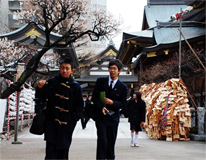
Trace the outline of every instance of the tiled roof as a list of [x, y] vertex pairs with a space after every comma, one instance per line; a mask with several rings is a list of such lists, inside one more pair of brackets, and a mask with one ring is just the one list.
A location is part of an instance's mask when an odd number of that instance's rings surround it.
[[181, 7], [183, 9], [184, 9], [188, 7], [187, 5], [155, 5], [147, 6], [146, 4], [145, 8], [145, 12], [147, 20], [149, 27], [149, 28], [153, 28], [153, 27], [157, 26], [157, 22], [155, 21], [166, 22], [170, 20], [170, 16], [174, 15], [176, 13], [180, 12]]
[[[180, 32], [179, 32], [177, 27], [173, 27], [175, 28], [159, 28], [161, 29], [155, 28], [154, 31], [155, 39], [157, 44], [149, 47], [146, 47], [142, 50], [145, 51], [151, 51], [156, 50], [158, 46], [163, 45], [170, 45], [176, 43], [178, 45], [180, 37]], [[185, 27], [181, 30], [185, 38], [188, 40], [199, 37], [204, 37], [205, 35], [205, 28], [203, 27]], [[184, 41], [183, 37], [181, 37], [182, 39], [182, 41]]]

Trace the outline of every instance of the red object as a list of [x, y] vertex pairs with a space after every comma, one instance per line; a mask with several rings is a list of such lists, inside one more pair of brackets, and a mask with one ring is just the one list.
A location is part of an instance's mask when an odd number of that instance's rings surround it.
[[[179, 14], [181, 13], [177, 13], [175, 14], [176, 20], [179, 20], [181, 15]], [[184, 14], [184, 11], [183, 10], [181, 11], [182, 15]], [[183, 17], [183, 16], [182, 16], [182, 17]]]

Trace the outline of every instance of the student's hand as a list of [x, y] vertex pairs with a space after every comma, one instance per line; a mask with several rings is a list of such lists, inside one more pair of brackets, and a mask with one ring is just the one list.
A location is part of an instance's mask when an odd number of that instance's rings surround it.
[[38, 88], [40, 88], [40, 89], [46, 84], [47, 84], [49, 83], [45, 80], [40, 80], [38, 83]]
[[105, 116], [107, 113], [108, 112], [110, 112], [106, 109], [108, 108], [103, 107], [102, 111]]
[[105, 97], [104, 99], [104, 103], [109, 105], [113, 105], [113, 100], [110, 99]]

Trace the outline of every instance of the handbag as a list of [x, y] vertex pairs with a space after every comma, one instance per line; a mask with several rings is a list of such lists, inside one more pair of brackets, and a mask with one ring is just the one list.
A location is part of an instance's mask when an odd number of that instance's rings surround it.
[[30, 133], [38, 135], [42, 135], [44, 133], [45, 117], [45, 112], [47, 104], [47, 102], [42, 102], [42, 99], [38, 98], [36, 98], [34, 99], [35, 103], [35, 111], [36, 115], [34, 116], [32, 124], [29, 131], [30, 131]]
[[45, 117], [42, 113], [40, 114], [41, 113], [37, 114], [34, 116], [32, 124], [29, 131], [30, 131], [30, 133], [38, 135], [42, 135], [44, 133], [44, 129]]

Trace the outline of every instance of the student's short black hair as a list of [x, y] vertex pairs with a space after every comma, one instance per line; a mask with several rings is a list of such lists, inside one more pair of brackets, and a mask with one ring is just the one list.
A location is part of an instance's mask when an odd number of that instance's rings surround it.
[[114, 59], [110, 61], [108, 67], [109, 68], [111, 67], [109, 66], [116, 65], [118, 68], [118, 70], [122, 69], [122, 65], [123, 66], [121, 61], [118, 59]]
[[137, 99], [140, 100], [141, 100], [141, 92], [137, 91], [135, 91], [134, 94], [136, 94]]
[[69, 58], [64, 58], [66, 59], [61, 59], [60, 62], [60, 67], [63, 63], [67, 64], [70, 64], [71, 65], [71, 69], [75, 68], [74, 67], [74, 64], [72, 60]]

